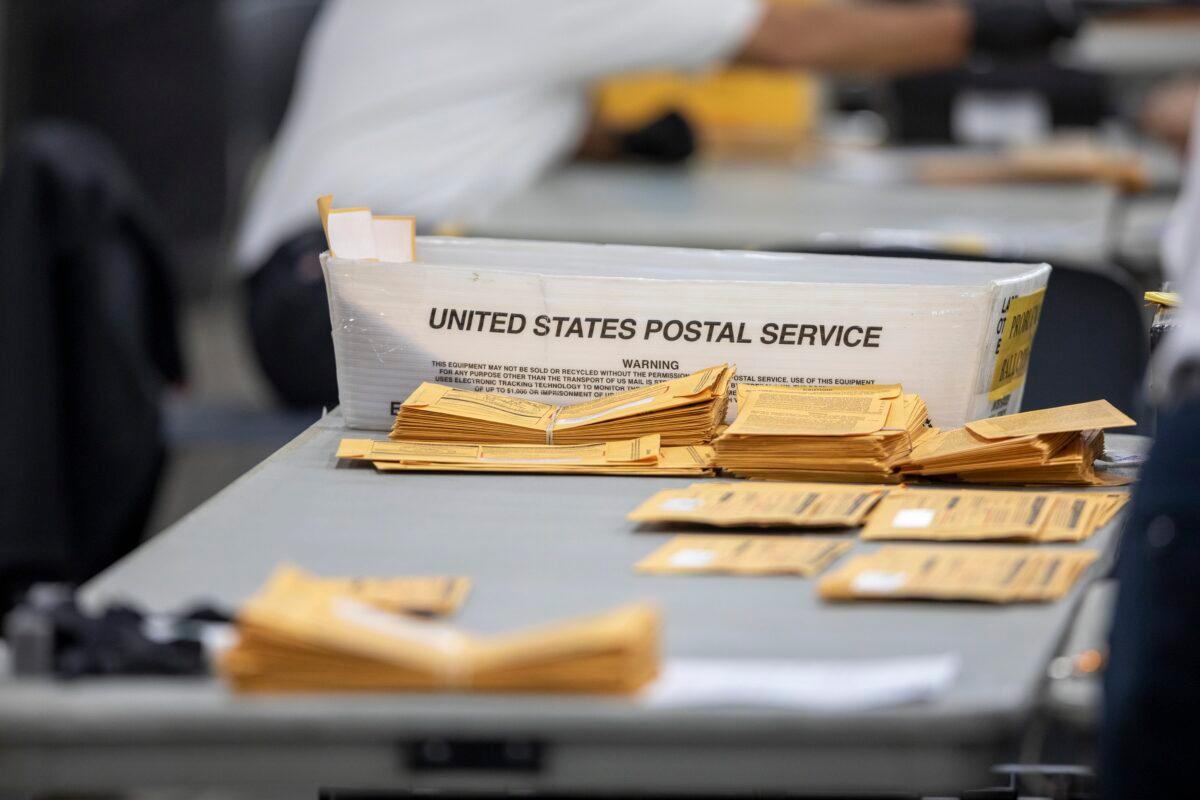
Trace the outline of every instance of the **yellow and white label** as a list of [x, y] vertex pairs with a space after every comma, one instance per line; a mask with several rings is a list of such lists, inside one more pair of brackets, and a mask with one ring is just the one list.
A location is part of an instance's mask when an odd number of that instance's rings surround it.
[[989, 387], [988, 400], [993, 402], [1012, 393], [1023, 384], [1028, 367], [1033, 342], [1044, 301], [1045, 293], [1043, 289], [1030, 294], [1014, 298], [1007, 307], [1007, 318], [998, 345], [991, 383]]

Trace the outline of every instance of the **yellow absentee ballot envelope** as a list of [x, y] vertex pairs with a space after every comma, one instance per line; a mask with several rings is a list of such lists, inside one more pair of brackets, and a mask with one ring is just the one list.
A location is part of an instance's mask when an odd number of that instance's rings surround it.
[[678, 535], [636, 565], [636, 570], [645, 573], [685, 574], [776, 575], [793, 575], [806, 576], [818, 573], [853, 546], [849, 540], [823, 537], [756, 536], [720, 534]]
[[1031, 435], [1044, 435], [1052, 433], [1123, 427], [1136, 425], [1136, 421], [1121, 412], [1104, 399], [1089, 402], [1032, 411], [1006, 416], [988, 418], [967, 423], [966, 428], [973, 433], [986, 439]]
[[886, 491], [886, 487], [853, 486], [807, 483], [791, 483], [754, 481], [733, 483], [697, 483], [683, 489], [665, 489], [647, 499], [627, 516], [628, 520], [651, 523], [692, 523], [724, 527], [747, 526], [826, 527], [859, 525], [869, 510]]
[[470, 591], [471, 581], [465, 577], [433, 576], [405, 576], [390, 578], [324, 578], [316, 579], [339, 591], [370, 605], [386, 610], [428, 616], [444, 616], [456, 612], [464, 603]]
[[1098, 555], [1090, 550], [1055, 548], [1031, 548], [1022, 545], [1000, 546], [963, 545], [954, 546], [890, 545], [869, 554], [855, 556], [838, 569], [824, 576], [818, 586], [819, 595], [825, 600], [898, 600], [909, 599], [1003, 603], [1052, 601], [1065, 595]]
[[873, 510], [861, 534], [863, 539], [896, 539], [962, 541], [985, 540], [1011, 540], [1037, 542], [1084, 540], [1109, 521], [1128, 499], [1125, 493], [1081, 493], [1014, 491], [909, 489], [890, 492]]

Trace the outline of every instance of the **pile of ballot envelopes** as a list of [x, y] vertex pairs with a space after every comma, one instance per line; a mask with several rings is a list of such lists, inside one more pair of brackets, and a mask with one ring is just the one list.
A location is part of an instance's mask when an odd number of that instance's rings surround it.
[[[940, 481], [1020, 485], [1120, 485], [1129, 479], [1095, 470], [1095, 461], [1104, 451], [1103, 429], [1137, 424], [1105, 400], [971, 421], [961, 428], [939, 430], [931, 427], [923, 398], [897, 385], [794, 386], [738, 384], [736, 414], [731, 424], [724, 424], [734, 367], [724, 363], [680, 378], [571, 405], [556, 405], [495, 393], [469, 391], [424, 382], [402, 403], [387, 442], [348, 438], [341, 442], [338, 458], [371, 461], [380, 471], [535, 472], [669, 476], [709, 476], [719, 472], [735, 477], [794, 482], [812, 481], [893, 484], [927, 478]], [[700, 501], [676, 498], [676, 507]], [[769, 502], [765, 495], [753, 502]]]
[[928, 425], [926, 404], [917, 394], [905, 394], [900, 385], [862, 385], [839, 387], [788, 387], [739, 384], [737, 391], [737, 416], [713, 443], [718, 468], [739, 477], [800, 481], [847, 481], [899, 483], [899, 467], [920, 444], [934, 434]]
[[943, 431], [917, 445], [901, 468], [906, 477], [926, 476], [977, 483], [1014, 484], [1118, 485], [1129, 480], [1096, 471], [1094, 461], [1104, 451], [1103, 428], [1131, 426], [1137, 423], [1103, 399], [1089, 402], [978, 420], [959, 428]]
[[577, 474], [676, 477], [712, 475], [712, 447], [707, 445], [661, 447], [659, 435], [648, 435], [636, 439], [580, 445], [504, 445], [414, 441], [384, 442], [365, 439], [343, 439], [336, 454], [339, 459], [369, 461], [382, 472], [479, 472]]
[[555, 405], [494, 393], [466, 391], [434, 383], [422, 383], [401, 405], [389, 438], [399, 441], [420, 441], [534, 444], [583, 444], [635, 438], [656, 434], [661, 437], [661, 444], [671, 446], [709, 443], [725, 418], [733, 366], [721, 364], [687, 376], [575, 404]]
[[237, 616], [238, 642], [223, 653], [218, 667], [236, 690], [254, 692], [422, 690], [427, 691], [460, 691], [630, 693], [650, 682], [659, 671], [660, 620], [655, 606], [634, 603], [597, 615], [501, 635], [477, 637], [444, 623], [399, 613], [394, 604], [378, 602], [378, 597], [355, 590], [355, 581], [327, 581], [286, 566], [278, 570], [261, 590], [244, 604]]

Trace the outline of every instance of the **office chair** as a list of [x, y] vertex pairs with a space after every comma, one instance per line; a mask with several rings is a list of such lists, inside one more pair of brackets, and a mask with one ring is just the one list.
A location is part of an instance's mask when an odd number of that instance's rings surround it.
[[1121, 432], [1149, 433], [1149, 422], [1142, 392], [1142, 381], [1148, 359], [1148, 326], [1138, 299], [1139, 293], [1132, 280], [1115, 268], [1095, 269], [1082, 268], [1077, 265], [1055, 264], [1052, 271], [1029, 368], [1022, 408], [1028, 410], [1104, 398], [1140, 422], [1137, 430], [1126, 429]]

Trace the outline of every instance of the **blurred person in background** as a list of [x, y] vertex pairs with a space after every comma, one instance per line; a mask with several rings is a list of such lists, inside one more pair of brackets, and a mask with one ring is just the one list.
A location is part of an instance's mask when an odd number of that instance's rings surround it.
[[1200, 77], [1189, 76], [1176, 78], [1155, 88], [1148, 97], [1142, 109], [1140, 123], [1144, 131], [1181, 149], [1185, 148], [1192, 128], [1193, 113], [1200, 95]]
[[[1106, 670], [1100, 768], [1105, 798], [1179, 798], [1196, 796], [1195, 760], [1200, 751], [1200, 145], [1195, 132], [1200, 124], [1200, 110], [1195, 93], [1178, 84], [1167, 97], [1174, 98], [1163, 117], [1176, 140], [1191, 137], [1190, 158], [1183, 188], [1173, 212], [1163, 244], [1164, 269], [1183, 297], [1172, 328], [1159, 345], [1149, 368], [1150, 394], [1159, 407], [1157, 435], [1133, 498], [1115, 569], [1119, 591], [1110, 638], [1110, 659]], [[1190, 125], [1178, 125], [1179, 105], [1191, 105]]]
[[326, 248], [316, 217], [315, 198], [328, 192], [346, 203], [415, 216], [424, 230], [480, 212], [530, 184], [556, 164], [575, 154], [586, 137], [594, 149], [605, 150], [604, 136], [589, 128], [589, 89], [595, 82], [613, 74], [653, 68], [698, 69], [726, 62], [826, 71], [892, 74], [954, 66], [976, 49], [1010, 52], [1041, 47], [1076, 28], [1072, 0], [976, 0], [970, 5], [940, 0], [905, 4], [859, 3], [772, 3], [759, 0], [606, 0], [584, 3], [531, 0], [512, 2], [365, 1], [332, 3], [319, 17], [302, 57], [292, 100], [268, 164], [253, 193], [237, 246], [236, 261], [249, 279], [251, 335], [263, 369], [283, 401], [294, 406], [333, 406], [338, 399], [326, 300], [317, 254]]

